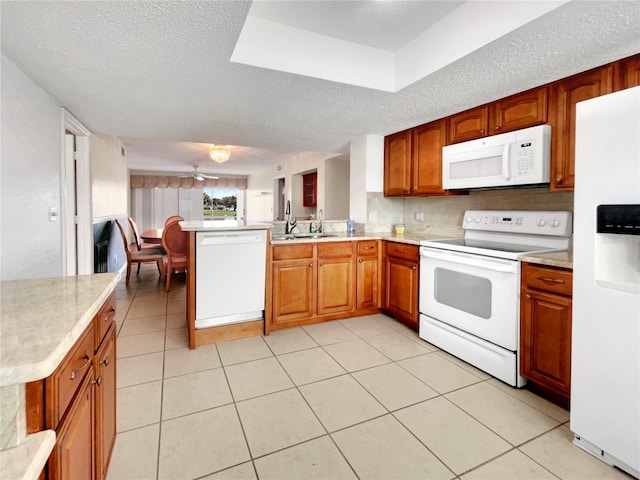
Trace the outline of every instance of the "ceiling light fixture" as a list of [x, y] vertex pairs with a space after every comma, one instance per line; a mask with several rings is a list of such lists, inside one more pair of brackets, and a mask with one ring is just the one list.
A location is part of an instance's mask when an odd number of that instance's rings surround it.
[[209, 152], [211, 159], [219, 163], [222, 163], [228, 160], [230, 156], [230, 147], [226, 145], [222, 145], [214, 144], [209, 148]]

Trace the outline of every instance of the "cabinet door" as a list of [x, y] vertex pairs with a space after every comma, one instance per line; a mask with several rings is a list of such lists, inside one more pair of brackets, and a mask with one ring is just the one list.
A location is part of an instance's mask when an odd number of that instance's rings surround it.
[[384, 164], [384, 196], [406, 196], [410, 195], [411, 185], [411, 130], [408, 130], [385, 137]]
[[524, 288], [522, 298], [521, 339], [521, 375], [568, 398], [570, 394], [571, 354], [571, 335], [572, 303], [570, 298]]
[[413, 131], [412, 158], [412, 186], [411, 193], [419, 195], [424, 194], [441, 194], [444, 192], [442, 188], [442, 148], [445, 143], [446, 124], [442, 120], [416, 127]]
[[116, 435], [116, 350], [115, 323], [113, 323], [96, 355], [96, 370], [97, 374], [95, 391], [96, 397], [96, 479], [101, 480], [105, 478]]
[[277, 262], [273, 264], [273, 323], [284, 323], [296, 320], [309, 318], [313, 316], [315, 309], [315, 285], [314, 278], [316, 273], [315, 262], [311, 259], [283, 262]]
[[398, 319], [416, 329], [418, 325], [418, 263], [410, 261], [387, 257], [385, 267], [385, 309]]
[[317, 203], [317, 173], [314, 172], [309, 174], [303, 175], [303, 206], [308, 207], [316, 207]]
[[488, 135], [488, 106], [485, 105], [450, 116], [447, 120], [447, 144], [452, 144], [465, 141], [483, 137]]
[[378, 257], [358, 257], [356, 267], [356, 309], [360, 310], [362, 309], [375, 308], [379, 307], [379, 287], [380, 281], [379, 276]]
[[573, 190], [575, 182], [575, 121], [576, 103], [612, 92], [612, 75], [613, 67], [609, 65], [604, 67], [558, 81], [552, 85], [551, 109], [553, 113], [552, 130], [551, 190]]
[[640, 54], [618, 61], [614, 63], [614, 90], [617, 91], [638, 86], [640, 86]]
[[318, 279], [317, 284], [318, 288], [317, 309], [318, 315], [331, 314], [345, 312], [350, 312], [354, 306], [354, 282], [352, 257], [345, 257], [343, 258], [318, 259]]
[[547, 87], [544, 86], [539, 88], [527, 91], [493, 102], [490, 107], [490, 134], [497, 134], [547, 123]]
[[58, 480], [94, 480], [94, 389], [93, 385], [94, 377], [92, 369], [85, 377], [77, 395], [68, 410], [56, 433], [56, 443], [54, 449], [49, 458], [49, 477]]

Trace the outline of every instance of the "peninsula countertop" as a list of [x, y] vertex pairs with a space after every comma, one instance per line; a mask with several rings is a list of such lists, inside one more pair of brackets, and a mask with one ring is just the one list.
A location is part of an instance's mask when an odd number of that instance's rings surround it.
[[196, 232], [203, 231], [228, 231], [251, 230], [264, 230], [272, 228], [272, 224], [267, 222], [246, 222], [242, 220], [207, 220], [203, 221], [182, 221], [178, 223], [183, 231], [192, 231]]
[[38, 279], [7, 281], [0, 282], [1, 317], [0, 332], [0, 342], [2, 346], [0, 354], [0, 386], [25, 383], [45, 378], [52, 373], [89, 324], [116, 286], [120, 277], [120, 273], [99, 274]]

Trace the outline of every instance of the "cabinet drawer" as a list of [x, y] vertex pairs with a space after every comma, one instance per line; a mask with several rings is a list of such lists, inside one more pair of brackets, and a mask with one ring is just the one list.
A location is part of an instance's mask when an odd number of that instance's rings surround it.
[[412, 245], [396, 242], [391, 242], [387, 241], [386, 244], [385, 251], [387, 256], [409, 260], [414, 261], [418, 261], [419, 257], [419, 246]]
[[59, 422], [77, 391], [83, 380], [86, 374], [92, 367], [94, 354], [95, 332], [95, 328], [92, 322], [53, 374], [52, 374], [46, 387], [47, 391], [47, 405], [51, 405], [54, 411], [48, 412], [50, 419], [46, 423], [49, 428], [55, 428]]
[[572, 272], [568, 270], [543, 267], [527, 263], [523, 263], [522, 268], [522, 285], [531, 288], [568, 295], [572, 295]]
[[313, 244], [302, 244], [298, 245], [292, 245], [272, 246], [273, 261], [284, 260], [291, 260], [298, 259], [313, 258]]
[[362, 241], [357, 241], [357, 255], [361, 256], [370, 255], [378, 255], [378, 241], [374, 240], [366, 240]]
[[350, 241], [346, 242], [319, 242], [317, 245], [317, 258], [333, 258], [348, 257], [352, 256], [353, 252], [353, 242]]
[[94, 319], [96, 337], [95, 338], [95, 348], [98, 349], [105, 335], [112, 324], [115, 317], [115, 292], [110, 295]]

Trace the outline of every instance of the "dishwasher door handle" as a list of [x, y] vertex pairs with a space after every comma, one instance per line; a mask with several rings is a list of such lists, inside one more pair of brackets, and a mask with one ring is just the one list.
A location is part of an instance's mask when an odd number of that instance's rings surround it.
[[236, 235], [231, 234], [227, 235], [204, 235], [199, 238], [198, 246], [209, 246], [235, 244], [245, 244], [266, 243], [266, 239], [258, 235]]

